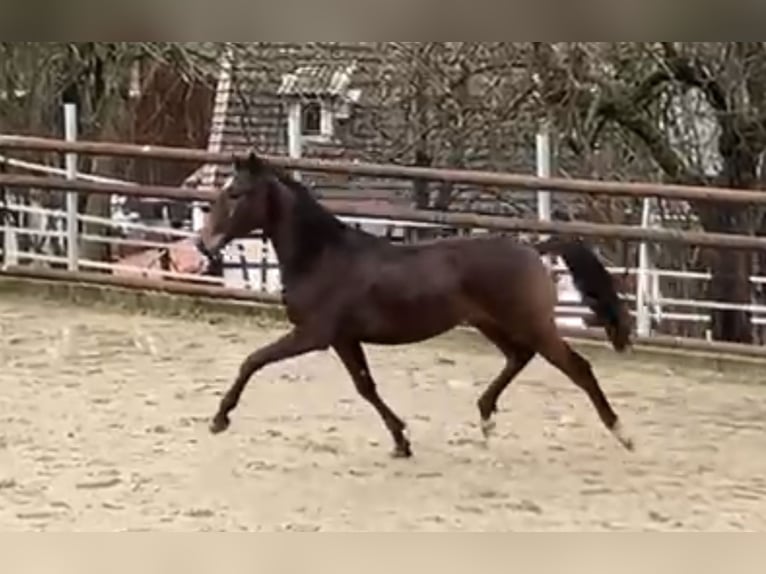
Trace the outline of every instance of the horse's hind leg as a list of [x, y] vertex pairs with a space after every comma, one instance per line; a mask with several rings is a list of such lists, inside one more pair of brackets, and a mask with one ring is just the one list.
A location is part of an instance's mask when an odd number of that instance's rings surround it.
[[375, 382], [371, 376], [364, 352], [359, 342], [343, 341], [333, 345], [334, 350], [343, 363], [352, 379], [359, 394], [373, 406], [379, 414], [390, 433], [394, 441], [395, 448], [392, 454], [395, 458], [408, 458], [412, 456], [410, 443], [405, 434], [406, 427], [404, 423], [383, 400], [378, 393]]
[[502, 393], [523, 368], [531, 361], [535, 353], [525, 346], [514, 343], [500, 328], [487, 324], [477, 324], [476, 328], [504, 354], [507, 362], [500, 374], [492, 381], [479, 398], [477, 404], [480, 415], [480, 423], [482, 432], [487, 440], [496, 426], [493, 417], [497, 410], [497, 403]]
[[585, 358], [575, 351], [561, 338], [554, 325], [545, 334], [536, 350], [552, 364], [564, 373], [579, 387], [587, 394], [603, 423], [627, 450], [633, 450], [634, 446], [633, 440], [626, 435], [617, 416], [600, 386], [594, 374], [590, 363]]

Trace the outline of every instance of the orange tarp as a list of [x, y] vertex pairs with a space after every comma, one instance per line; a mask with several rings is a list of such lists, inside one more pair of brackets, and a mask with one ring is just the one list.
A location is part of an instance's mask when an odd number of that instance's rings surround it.
[[[205, 267], [206, 263], [204, 256], [196, 248], [192, 239], [187, 239], [169, 245], [169, 268], [165, 271], [190, 274], [201, 274]], [[139, 275], [154, 278], [161, 278], [162, 266], [162, 249], [149, 249], [144, 251], [130, 255], [118, 260], [118, 265], [123, 266], [135, 267], [137, 269], [113, 269], [113, 275]]]

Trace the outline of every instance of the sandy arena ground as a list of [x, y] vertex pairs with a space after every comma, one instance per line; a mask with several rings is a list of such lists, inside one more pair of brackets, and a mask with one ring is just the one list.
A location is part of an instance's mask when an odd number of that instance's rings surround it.
[[152, 317], [25, 300], [0, 300], [0, 529], [67, 531], [172, 530], [370, 530], [763, 530], [766, 526], [766, 386], [731, 382], [711, 373], [683, 374], [682, 368], [604, 360], [594, 364], [607, 394], [637, 442], [638, 452], [627, 453], [604, 431], [585, 396], [552, 368], [538, 361], [529, 366], [501, 401], [497, 436], [487, 450], [479, 439], [475, 399], [503, 362], [494, 349], [452, 338], [409, 347], [368, 349], [371, 363], [385, 398], [409, 423], [416, 457], [408, 462], [388, 459], [389, 437], [373, 410], [359, 399], [337, 358], [326, 352], [270, 367], [252, 382], [227, 434], [211, 437], [205, 426], [243, 356], [284, 330], [285, 326], [245, 326], [227, 319], [211, 322]]

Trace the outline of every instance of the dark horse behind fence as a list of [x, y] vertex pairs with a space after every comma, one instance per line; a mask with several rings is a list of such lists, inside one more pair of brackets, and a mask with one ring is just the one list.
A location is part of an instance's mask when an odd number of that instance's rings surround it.
[[345, 366], [360, 395], [376, 409], [394, 440], [394, 456], [407, 457], [412, 454], [404, 423], [379, 395], [361, 343], [392, 345], [415, 343], [437, 336], [463, 323], [472, 325], [505, 355], [507, 362], [501, 373], [491, 382], [478, 400], [481, 427], [487, 438], [494, 427], [493, 418], [501, 393], [537, 353], [563, 372], [589, 396], [602, 422], [628, 450], [633, 447], [594, 375], [589, 363], [563, 340], [553, 319], [557, 297], [554, 283], [539, 254], [560, 254], [571, 271], [577, 288], [602, 325], [617, 352], [630, 346], [630, 318], [618, 295], [610, 274], [587, 246], [578, 241], [549, 240], [533, 247], [519, 243], [508, 237], [450, 238], [399, 246], [344, 224], [316, 201], [310, 191], [284, 171], [252, 153], [245, 159], [234, 159], [235, 173], [230, 183], [217, 195], [198, 240], [198, 249], [214, 258], [228, 242], [259, 228], [272, 243], [278, 256], [287, 315], [294, 328], [280, 339], [253, 352], [242, 363], [234, 383], [223, 398], [209, 428], [216, 434], [224, 431], [248, 381], [263, 366], [309, 352], [332, 348]]

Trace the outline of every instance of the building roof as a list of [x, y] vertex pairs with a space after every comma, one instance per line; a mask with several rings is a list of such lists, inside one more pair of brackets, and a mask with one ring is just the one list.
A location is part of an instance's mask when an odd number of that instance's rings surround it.
[[347, 95], [353, 74], [356, 68], [356, 61], [346, 65], [307, 65], [298, 67], [295, 71], [283, 75], [281, 84], [277, 90], [277, 94], [281, 96], [318, 96], [343, 97]]
[[[286, 111], [284, 103], [290, 97], [330, 96], [335, 97], [347, 94], [351, 99], [358, 98], [370, 81], [367, 72], [371, 69], [369, 63], [377, 58], [373, 43], [367, 42], [250, 42], [236, 44], [228, 56], [223, 59], [217, 87], [208, 150], [215, 152], [240, 152], [252, 147], [263, 153], [281, 155], [287, 154]], [[356, 158], [360, 152], [338, 140], [335, 144], [341, 152], [336, 154], [332, 145], [305, 144], [304, 156]], [[200, 186], [219, 186], [230, 174], [230, 166], [206, 166], [198, 180]]]
[[[351, 94], [356, 104], [349, 120], [342, 120], [337, 137], [329, 142], [305, 141], [303, 153], [306, 157], [384, 162], [409, 162], [412, 151], [406, 127], [409, 120], [403, 106], [387, 105], [387, 93], [410, 89], [409, 85], [396, 85], [398, 74], [385, 52], [391, 43], [359, 42], [250, 42], [237, 44], [231, 58], [223, 62], [217, 90], [209, 148], [213, 152], [240, 152], [253, 148], [264, 154], [287, 155], [287, 100], [292, 97], [336, 97]], [[535, 167], [534, 125], [519, 119], [507, 119], [502, 122], [475, 130], [462, 158], [466, 168], [501, 169], [530, 173]], [[411, 197], [412, 182], [401, 180], [378, 181], [348, 177], [341, 174], [307, 174], [304, 181], [317, 188], [354, 189], [363, 186], [372, 190], [386, 188], [395, 195]], [[473, 195], [472, 203], [497, 213], [509, 212], [527, 215], [535, 211], [535, 193], [525, 190], [509, 191], [505, 204], [490, 205], [494, 200], [473, 186], [455, 186], [463, 199]], [[231, 174], [231, 165], [206, 166], [187, 182], [205, 187], [221, 185]], [[440, 146], [440, 136], [431, 134], [430, 139], [439, 155], [450, 154], [449, 141]], [[553, 206], [570, 201], [572, 195], [553, 194]], [[485, 105], [486, 86], [479, 81], [478, 104]], [[450, 159], [436, 158], [443, 165]], [[488, 55], [498, 60], [502, 53]], [[433, 183], [430, 188], [435, 191], [439, 184]]]

